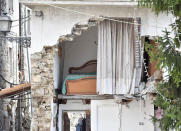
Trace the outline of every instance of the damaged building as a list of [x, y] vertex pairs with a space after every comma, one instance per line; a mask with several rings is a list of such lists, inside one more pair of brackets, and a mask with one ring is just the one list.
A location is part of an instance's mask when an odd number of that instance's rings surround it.
[[29, 58], [28, 49], [31, 44], [31, 40], [28, 36], [28, 23], [30, 23], [30, 19], [28, 19], [30, 13], [27, 7], [19, 5], [19, 0], [1, 0], [0, 3], [0, 130], [3, 131], [22, 131], [22, 130], [26, 131], [30, 130], [31, 118], [31, 106], [30, 93], [31, 86], [29, 82], [30, 78], [29, 77], [30, 75], [28, 66], [29, 64]]
[[[143, 45], [144, 41], [151, 41], [152, 37], [161, 35], [161, 29], [155, 26], [169, 26], [169, 20], [167, 15], [163, 13], [159, 16], [155, 16], [153, 12], [149, 9], [141, 8], [137, 8], [137, 3], [97, 1], [75, 1], [71, 3], [70, 1], [35, 1], [21, 0], [21, 2], [32, 9], [31, 26], [32, 37], [31, 74], [33, 117], [31, 127], [32, 130], [57, 130], [61, 131], [76, 130], [79, 126], [81, 122], [84, 123], [84, 129], [96, 131], [108, 131], [112, 130], [116, 131], [121, 130], [126, 131], [139, 130], [148, 130], [153, 131], [155, 127], [150, 119], [154, 114], [153, 96], [155, 84], [161, 77], [158, 71], [155, 73], [154, 65], [150, 65], [148, 60], [143, 62], [144, 56]], [[152, 76], [149, 80], [145, 79], [148, 74], [145, 74], [145, 66], [149, 67], [148, 71], [150, 76]], [[144, 98], [140, 98], [140, 94], [144, 94]]]
[[69, 1], [65, 0], [20, 0], [20, 4], [31, 11], [31, 26], [27, 29], [31, 31], [31, 46], [30, 50], [31, 58], [31, 93], [30, 97], [32, 110], [30, 127], [32, 131], [75, 131], [80, 129], [88, 131], [139, 131], [143, 130], [152, 131], [160, 130], [152, 123], [151, 116], [154, 116], [155, 110], [153, 103], [156, 85], [162, 79], [162, 75], [160, 71], [156, 70], [156, 62], [151, 63], [148, 55], [144, 48], [144, 42], [155, 44], [152, 40], [155, 37], [162, 35], [162, 29], [166, 27], [170, 24], [169, 15], [163, 13], [157, 16], [149, 9], [137, 7], [137, 2], [123, 1], [114, 0], [104, 1], [92, 0], [94, 1], [78, 0]]
[[160, 72], [155, 70], [155, 64], [150, 64], [148, 55], [143, 51], [144, 41], [152, 43], [151, 39], [162, 34], [160, 26], [169, 26], [169, 16], [163, 13], [157, 16], [149, 9], [142, 8], [138, 8], [136, 3], [132, 2], [106, 1], [43, 1], [35, 1], [21, 0], [22, 3], [32, 9], [32, 17], [31, 22], [33, 26], [31, 27], [32, 35], [31, 76], [33, 111], [33, 117], [31, 125], [31, 130], [46, 130], [73, 131], [79, 128], [81, 122], [84, 123], [83, 128], [87, 130], [99, 131], [122, 130], [124, 131], [157, 130], [153, 124], [150, 116], [154, 115], [153, 95], [156, 84], [161, 78]]

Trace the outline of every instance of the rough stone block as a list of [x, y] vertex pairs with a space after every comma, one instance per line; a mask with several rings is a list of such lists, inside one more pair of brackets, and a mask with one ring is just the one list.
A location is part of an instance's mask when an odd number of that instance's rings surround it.
[[35, 53], [31, 55], [31, 60], [38, 60], [42, 59], [42, 54], [40, 53]]
[[39, 68], [32, 68], [31, 74], [32, 78], [34, 75], [40, 75], [41, 71]]
[[45, 47], [42, 52], [33, 54], [31, 58], [32, 62], [33, 62], [32, 67], [32, 73], [31, 71], [32, 79], [32, 95], [33, 101], [34, 115], [36, 118], [34, 117], [33, 120], [37, 123], [39, 123], [35, 126], [37, 126], [39, 130], [46, 131], [46, 130], [49, 131], [50, 129], [51, 123], [51, 104], [53, 100], [53, 86], [54, 82], [53, 77], [53, 66], [54, 62], [53, 57], [54, 59], [54, 47]]
[[31, 89], [33, 90], [32, 93], [35, 89], [36, 90], [40, 88], [40, 83], [32, 83], [31, 85]]
[[45, 88], [44, 89], [44, 95], [48, 95], [49, 94], [49, 90]]
[[41, 81], [41, 76], [39, 75], [33, 75], [32, 78], [32, 82], [36, 83], [40, 83]]

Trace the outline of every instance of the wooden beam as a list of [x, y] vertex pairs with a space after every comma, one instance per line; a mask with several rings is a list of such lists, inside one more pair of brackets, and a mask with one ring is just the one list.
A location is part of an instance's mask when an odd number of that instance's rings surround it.
[[87, 99], [94, 100], [100, 100], [109, 99], [113, 99], [113, 95], [65, 95], [59, 94], [58, 97], [58, 99], [62, 99], [73, 100], [83, 100]]
[[31, 88], [31, 87], [30, 83], [26, 83], [24, 84], [20, 84], [11, 88], [8, 88], [0, 90], [0, 98], [1, 98], [12, 95], [23, 92], [24, 91], [30, 90]]

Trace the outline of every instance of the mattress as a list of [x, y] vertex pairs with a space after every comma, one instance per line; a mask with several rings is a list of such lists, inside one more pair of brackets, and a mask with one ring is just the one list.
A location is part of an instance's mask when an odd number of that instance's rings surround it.
[[62, 94], [67, 94], [71, 95], [76, 94], [96, 94], [96, 75], [94, 74], [75, 74], [73, 75], [68, 75], [65, 79], [62, 86]]

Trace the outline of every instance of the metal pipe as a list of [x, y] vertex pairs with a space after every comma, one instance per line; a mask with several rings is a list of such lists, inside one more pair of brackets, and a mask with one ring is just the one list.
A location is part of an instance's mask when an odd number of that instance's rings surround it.
[[21, 98], [20, 100], [19, 98], [17, 107], [18, 109], [18, 131], [22, 131], [22, 127], [21, 120], [22, 122], [21, 111], [22, 111], [21, 108]]
[[[21, 112], [22, 114], [21, 103], [21, 99], [19, 99], [18, 102], [18, 131], [22, 131], [22, 117]], [[19, 3], [19, 34], [20, 38], [22, 35], [22, 31], [21, 26], [22, 28], [21, 24], [22, 22], [21, 18], [22, 12], [21, 11], [22, 5], [23, 4]], [[21, 43], [20, 41], [19, 50], [19, 61], [20, 59], [19, 63], [20, 61], [19, 65], [19, 69], [21, 72], [21, 62], [22, 50]], [[21, 98], [21, 95], [18, 96]]]
[[[20, 18], [22, 18], [21, 14], [22, 16], [21, 7], [22, 9], [22, 5], [23, 4], [19, 3], [19, 37], [23, 36], [22, 35], [22, 19]], [[19, 47], [19, 69], [21, 72], [21, 65], [22, 57], [21, 59], [22, 53], [21, 41], [20, 40]]]

